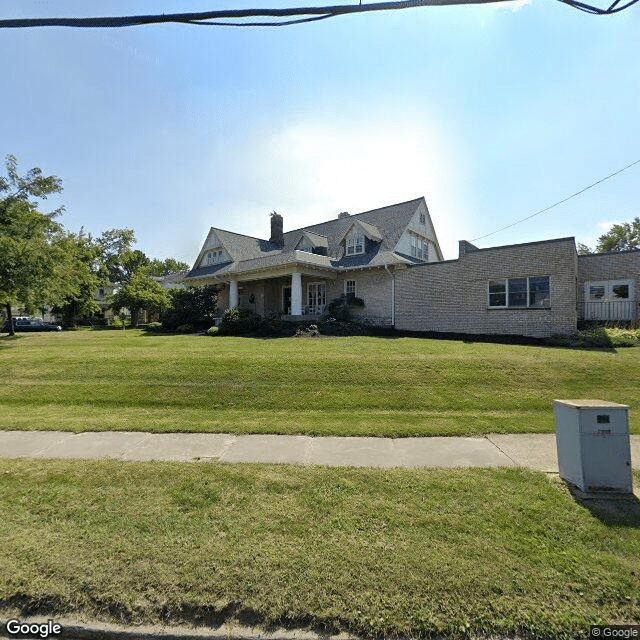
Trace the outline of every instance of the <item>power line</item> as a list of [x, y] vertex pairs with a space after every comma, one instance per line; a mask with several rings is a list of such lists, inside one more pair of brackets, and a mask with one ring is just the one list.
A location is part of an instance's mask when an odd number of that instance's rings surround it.
[[639, 159], [590, 185], [563, 199], [551, 205], [528, 216], [492, 232], [472, 239], [471, 242], [478, 240], [494, 235], [500, 232], [548, 211], [553, 208], [579, 195], [605, 181], [619, 174], [633, 166], [640, 163], [640, 159]]
[[[36, 18], [0, 19], [0, 28], [66, 27], [85, 28], [120, 28], [153, 24], [174, 23], [204, 26], [284, 26], [326, 19], [343, 15], [379, 11], [398, 10], [431, 6], [482, 4], [504, 2], [509, 0], [398, 0], [396, 1], [347, 5], [336, 5], [309, 7], [295, 7], [284, 9], [265, 8], [261, 9], [232, 9], [192, 13], [158, 14], [133, 16], [77, 18]], [[561, 2], [579, 10], [598, 15], [609, 15], [624, 10], [640, 0], [629, 0], [624, 4], [620, 5], [621, 0], [615, 0], [608, 8], [603, 9], [575, 0], [558, 0]], [[298, 19], [263, 22], [246, 22], [247, 18], [266, 17], [282, 19], [304, 16]]]

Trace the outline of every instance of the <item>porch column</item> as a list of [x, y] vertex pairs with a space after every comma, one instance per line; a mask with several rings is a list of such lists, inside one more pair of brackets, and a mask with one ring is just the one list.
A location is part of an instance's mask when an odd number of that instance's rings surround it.
[[302, 274], [295, 271], [292, 275], [291, 296], [291, 315], [302, 315]]
[[238, 285], [238, 279], [231, 279], [229, 286], [229, 307], [234, 308], [238, 307], [239, 300]]

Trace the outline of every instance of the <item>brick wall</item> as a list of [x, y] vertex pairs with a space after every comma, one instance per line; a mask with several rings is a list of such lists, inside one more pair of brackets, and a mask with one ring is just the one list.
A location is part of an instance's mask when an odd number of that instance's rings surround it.
[[392, 277], [383, 267], [374, 269], [359, 270], [341, 275], [336, 282], [330, 298], [328, 290], [328, 300], [338, 297], [345, 292], [345, 280], [356, 280], [356, 297], [361, 298], [365, 304], [364, 308], [352, 307], [351, 314], [354, 320], [377, 326], [390, 326], [392, 322]]
[[584, 256], [578, 256], [578, 280], [580, 293], [584, 290], [584, 283], [588, 281], [594, 281], [628, 279], [633, 279], [636, 286], [636, 300], [638, 296], [637, 286], [640, 281], [640, 251], [632, 251], [628, 252], [613, 252], [601, 254], [595, 254]]
[[[416, 266], [396, 274], [396, 328], [403, 330], [432, 331], [463, 333], [517, 335], [541, 337], [575, 331], [577, 323], [577, 257], [573, 237], [549, 241], [483, 249], [478, 249], [468, 243], [461, 243], [459, 260], [455, 260]], [[525, 277], [527, 276], [550, 276], [550, 307], [545, 309], [489, 309], [488, 304], [488, 280]]]

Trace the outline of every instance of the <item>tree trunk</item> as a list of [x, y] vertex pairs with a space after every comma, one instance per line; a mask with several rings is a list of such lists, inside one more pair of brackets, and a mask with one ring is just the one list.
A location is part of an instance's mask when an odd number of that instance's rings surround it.
[[15, 330], [14, 328], [12, 315], [11, 308], [11, 304], [12, 303], [8, 302], [6, 304], [7, 318], [9, 333], [12, 337], [13, 336], [15, 335]]

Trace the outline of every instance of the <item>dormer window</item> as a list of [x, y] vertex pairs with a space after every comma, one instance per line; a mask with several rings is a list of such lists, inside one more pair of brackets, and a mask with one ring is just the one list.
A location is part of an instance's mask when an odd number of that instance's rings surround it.
[[422, 237], [412, 234], [411, 235], [411, 256], [424, 260], [428, 260], [428, 241]]
[[216, 251], [211, 251], [207, 253], [207, 265], [217, 264], [223, 261], [223, 250], [214, 250]]
[[364, 239], [364, 235], [356, 235], [347, 239], [346, 248], [346, 254], [349, 255], [361, 254], [364, 253], [364, 248], [365, 244]]
[[297, 248], [299, 249], [297, 250], [311, 253], [313, 252], [313, 247], [311, 244], [305, 243], [307, 244], [303, 244]]

